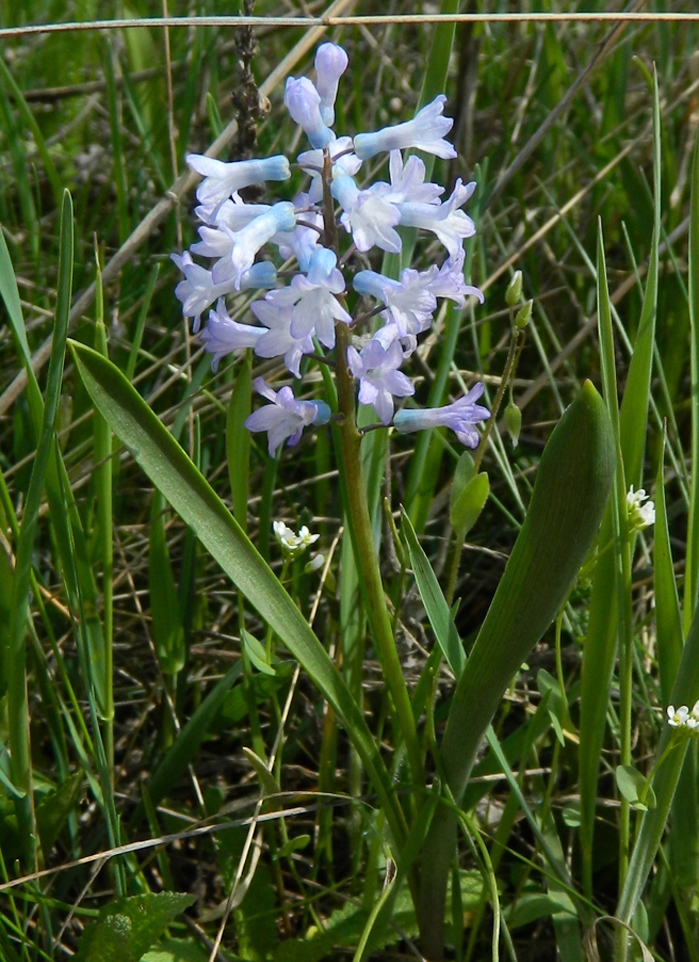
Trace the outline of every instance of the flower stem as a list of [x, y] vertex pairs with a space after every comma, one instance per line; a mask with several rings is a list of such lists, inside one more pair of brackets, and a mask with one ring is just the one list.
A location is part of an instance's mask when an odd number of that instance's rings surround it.
[[[355, 413], [355, 384], [347, 363], [347, 351], [351, 337], [349, 327], [340, 321], [336, 326], [336, 383], [342, 468], [347, 499], [347, 519], [368, 617], [382, 670], [394, 706], [393, 721], [396, 747], [402, 737], [405, 744], [411, 779], [415, 788], [425, 785], [424, 769], [412, 707], [395, 646], [395, 640], [384, 592], [368, 505], [360, 451], [361, 435], [357, 427]], [[326, 148], [323, 171], [324, 245], [337, 251], [337, 227], [330, 188], [331, 174], [331, 159]]]
[[336, 381], [339, 411], [342, 417], [339, 429], [344, 481], [347, 497], [348, 522], [368, 616], [381, 667], [394, 705], [394, 733], [404, 740], [412, 782], [416, 786], [424, 786], [424, 768], [411, 704], [395, 645], [394, 635], [385, 597], [366, 494], [360, 450], [361, 435], [355, 423], [355, 385], [346, 363], [346, 352], [350, 339], [350, 333], [346, 325], [338, 324], [336, 328]]

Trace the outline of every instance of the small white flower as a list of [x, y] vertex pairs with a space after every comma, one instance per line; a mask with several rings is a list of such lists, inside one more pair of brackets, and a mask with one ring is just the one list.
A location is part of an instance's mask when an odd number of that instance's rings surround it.
[[274, 534], [284, 553], [293, 559], [299, 555], [319, 539], [319, 534], [311, 534], [307, 526], [303, 525], [297, 534], [282, 521], [274, 521], [273, 526]]
[[626, 499], [628, 518], [630, 531], [641, 530], [654, 524], [655, 520], [655, 508], [653, 502], [643, 503], [649, 499], [644, 488], [634, 491], [633, 485], [631, 485], [627, 494]]
[[668, 723], [671, 727], [680, 728], [688, 727], [689, 728], [695, 728], [697, 723], [689, 725], [690, 714], [687, 706], [681, 706], [676, 709], [671, 704], [667, 709]]

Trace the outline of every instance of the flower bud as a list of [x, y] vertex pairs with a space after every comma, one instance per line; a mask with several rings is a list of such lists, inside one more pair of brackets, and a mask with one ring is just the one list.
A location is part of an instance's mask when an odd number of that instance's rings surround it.
[[527, 327], [532, 315], [533, 301], [530, 299], [521, 307], [516, 316], [515, 321], [515, 326], [521, 330]]
[[505, 424], [509, 435], [513, 443], [513, 447], [517, 446], [521, 428], [522, 420], [521, 411], [514, 402], [510, 401], [505, 410], [504, 415]]
[[517, 270], [513, 275], [506, 290], [505, 296], [505, 300], [508, 307], [515, 307], [520, 300], [522, 293], [522, 274], [521, 270]]

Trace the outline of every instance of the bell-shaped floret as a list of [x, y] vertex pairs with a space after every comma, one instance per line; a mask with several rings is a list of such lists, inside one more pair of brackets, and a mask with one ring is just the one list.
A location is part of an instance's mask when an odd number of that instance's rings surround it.
[[[182, 303], [182, 312], [184, 316], [193, 318], [193, 334], [199, 330], [201, 314], [217, 300], [232, 292], [234, 288], [232, 281], [228, 279], [218, 284], [214, 282], [212, 272], [194, 263], [189, 252], [185, 251], [182, 255], [170, 254], [171, 258], [178, 268], [184, 273], [185, 277], [175, 288], [175, 294]], [[272, 263], [264, 261], [255, 264], [241, 275], [239, 290], [272, 288], [276, 282], [276, 269]]]
[[394, 150], [390, 152], [389, 169], [391, 184], [390, 200], [394, 203], [400, 203], [411, 202], [416, 203], [439, 204], [439, 198], [444, 191], [444, 187], [424, 180], [426, 171], [424, 163], [418, 156], [411, 155], [403, 165], [401, 151]]
[[284, 386], [277, 393], [261, 378], [256, 378], [253, 382], [254, 389], [271, 403], [258, 409], [248, 416], [243, 424], [252, 432], [266, 431], [268, 435], [268, 449], [270, 456], [274, 456], [276, 449], [286, 440], [289, 446], [298, 442], [305, 427], [312, 424], [321, 425], [327, 423], [331, 413], [329, 407], [322, 401], [314, 401], [296, 400], [290, 387]]
[[286, 82], [284, 97], [284, 102], [292, 118], [305, 132], [313, 148], [322, 148], [328, 145], [334, 138], [334, 132], [323, 122], [320, 109], [321, 97], [313, 83], [307, 77], [295, 78], [289, 77]]
[[442, 115], [446, 96], [442, 94], [437, 96], [432, 102], [421, 109], [411, 121], [385, 128], [375, 132], [358, 134], [354, 139], [355, 152], [362, 161], [380, 152], [408, 148], [418, 149], [445, 159], [455, 158], [456, 154], [454, 147], [447, 141], [443, 139], [453, 126], [453, 120]]
[[360, 381], [358, 398], [360, 403], [371, 405], [383, 424], [389, 424], [394, 414], [394, 397], [404, 397], [414, 394], [415, 387], [408, 377], [398, 370], [404, 359], [404, 355], [399, 340], [394, 340], [386, 349], [378, 340], [370, 339], [360, 353], [351, 345], [347, 350], [347, 362], [352, 375]]
[[239, 290], [242, 276], [251, 267], [260, 248], [279, 232], [293, 230], [296, 220], [293, 203], [287, 202], [280, 202], [270, 207], [268, 211], [255, 218], [238, 231], [232, 231], [224, 225], [223, 229], [229, 236], [231, 243], [230, 252], [215, 264], [212, 272], [214, 283], [221, 283], [232, 279], [235, 290]]
[[348, 58], [346, 53], [340, 46], [330, 43], [324, 43], [317, 50], [315, 59], [316, 79], [316, 87], [320, 97], [320, 112], [323, 123], [331, 127], [334, 122], [334, 106], [337, 94], [338, 83], [348, 64]]
[[475, 226], [471, 218], [464, 212], [459, 209], [470, 197], [475, 189], [475, 182], [464, 185], [461, 179], [457, 179], [452, 196], [442, 204], [437, 205], [408, 202], [398, 205], [401, 225], [421, 228], [433, 232], [444, 245], [452, 257], [456, 257], [461, 247], [463, 238], [471, 236], [475, 233]]
[[185, 158], [190, 167], [205, 178], [195, 192], [198, 199], [203, 206], [213, 206], [225, 201], [235, 192], [245, 187], [268, 180], [287, 180], [290, 176], [290, 167], [288, 159], [282, 154], [266, 158], [232, 162], [228, 163], [202, 155], [190, 153]]
[[334, 295], [344, 292], [345, 287], [343, 275], [336, 267], [336, 256], [333, 251], [320, 247], [312, 254], [307, 275], [297, 273], [288, 287], [270, 291], [265, 298], [265, 302], [288, 312], [291, 337], [300, 340], [306, 337], [316, 336], [325, 347], [332, 348], [335, 343], [335, 321], [349, 322], [351, 317]]
[[376, 246], [386, 251], [397, 253], [401, 250], [401, 237], [394, 228], [399, 223], [401, 215], [398, 207], [386, 199], [386, 195], [390, 193], [390, 185], [380, 182], [375, 184], [366, 190], [360, 190], [350, 176], [342, 175], [334, 178], [331, 185], [331, 192], [343, 209], [341, 221], [346, 230], [350, 233], [359, 252], [365, 252]]
[[287, 306], [275, 304], [269, 297], [252, 302], [250, 306], [252, 311], [258, 319], [267, 329], [257, 341], [254, 347], [254, 353], [261, 357], [274, 357], [283, 356], [285, 366], [296, 378], [300, 378], [300, 362], [303, 355], [311, 353], [314, 349], [312, 338], [308, 336], [297, 338], [292, 335], [290, 330], [292, 310]]
[[353, 279], [353, 286], [359, 293], [372, 296], [386, 304], [386, 311], [381, 313], [395, 325], [394, 337], [402, 337], [419, 334], [431, 325], [433, 313], [437, 305], [436, 296], [428, 289], [429, 277], [428, 272], [420, 272], [410, 269], [404, 269], [401, 273], [399, 281], [372, 271], [359, 271]]
[[469, 295], [474, 296], [483, 304], [485, 298], [481, 290], [474, 286], [466, 284], [463, 275], [463, 267], [465, 256], [464, 249], [460, 249], [455, 257], [449, 256], [438, 269], [434, 266], [430, 268], [431, 275], [426, 288], [437, 297], [448, 298], [454, 301], [459, 308], [463, 308], [465, 304], [465, 297]]
[[222, 300], [219, 300], [216, 310], [212, 309], [209, 313], [206, 325], [200, 336], [207, 352], [213, 354], [211, 368], [216, 371], [221, 358], [240, 349], [254, 348], [258, 340], [265, 332], [263, 328], [239, 323], [230, 317]]
[[425, 409], [414, 409], [404, 408], [397, 412], [393, 422], [396, 429], [401, 433], [406, 433], [444, 426], [454, 431], [458, 439], [467, 447], [474, 448], [478, 445], [479, 435], [475, 425], [486, 419], [490, 413], [487, 408], [475, 403], [485, 389], [480, 381], [462, 398], [448, 405], [439, 408]]

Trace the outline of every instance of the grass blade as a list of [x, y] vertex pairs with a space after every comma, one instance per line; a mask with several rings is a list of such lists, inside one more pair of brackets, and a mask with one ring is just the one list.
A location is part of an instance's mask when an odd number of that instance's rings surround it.
[[71, 349], [82, 378], [95, 404], [107, 419], [113, 431], [132, 451], [136, 460], [181, 517], [301, 664], [344, 723], [386, 811], [395, 842], [400, 847], [406, 828], [401, 810], [393, 791], [390, 778], [360, 710], [328, 655], [294, 603], [223, 503], [158, 418], [114, 365], [87, 347], [71, 341]]

